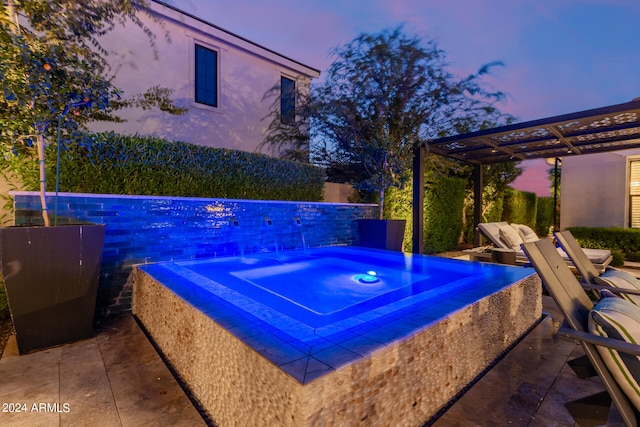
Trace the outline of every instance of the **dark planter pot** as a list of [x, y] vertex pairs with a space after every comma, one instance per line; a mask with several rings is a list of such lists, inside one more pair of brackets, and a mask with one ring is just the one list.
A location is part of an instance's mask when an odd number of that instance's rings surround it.
[[395, 251], [402, 251], [402, 246], [406, 222], [405, 220], [388, 220], [366, 219], [361, 219], [357, 221], [358, 226], [360, 241], [359, 245], [372, 248], [383, 249]]
[[19, 350], [21, 354], [36, 350], [92, 337], [100, 266], [104, 240], [105, 226], [92, 224], [47, 227], [41, 226], [21, 226], [0, 229], [0, 245], [3, 277]]

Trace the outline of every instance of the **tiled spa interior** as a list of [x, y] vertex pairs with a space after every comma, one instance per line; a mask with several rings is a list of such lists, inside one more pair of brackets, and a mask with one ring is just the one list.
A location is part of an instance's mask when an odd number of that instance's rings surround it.
[[[517, 274], [517, 282], [502, 283], [499, 279], [466, 282], [451, 292], [431, 297], [420, 295], [384, 307], [372, 319], [352, 318], [310, 331], [303, 325], [286, 324], [266, 307], [251, 307], [240, 310], [228, 300], [226, 288], [213, 297], [193, 283], [202, 279], [179, 263], [141, 265], [134, 273], [134, 312], [204, 411], [219, 425], [353, 425], [366, 420], [367, 425], [386, 425], [392, 422], [417, 426], [427, 421], [538, 320], [541, 312], [540, 283], [532, 270], [501, 267]], [[486, 271], [490, 266], [449, 260], [459, 267], [481, 267]]]

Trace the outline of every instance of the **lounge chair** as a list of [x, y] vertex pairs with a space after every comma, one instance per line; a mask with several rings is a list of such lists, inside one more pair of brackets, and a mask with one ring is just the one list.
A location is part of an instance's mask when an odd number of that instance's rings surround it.
[[590, 362], [601, 379], [617, 409], [610, 413], [619, 415], [627, 426], [636, 426], [640, 415], [640, 390], [632, 388], [640, 377], [640, 345], [635, 344], [633, 336], [625, 339], [612, 339], [620, 330], [613, 321], [617, 321], [635, 336], [635, 340], [640, 341], [640, 307], [618, 297], [604, 298], [595, 306], [550, 240], [546, 239], [535, 242], [523, 243], [522, 248], [540, 276], [543, 284], [555, 301], [565, 320], [557, 332], [560, 338], [577, 341], [581, 344]]
[[[522, 243], [532, 242], [540, 240], [534, 231], [529, 227], [525, 225], [515, 224], [509, 224], [506, 222], [494, 222], [490, 223], [482, 223], [478, 224], [478, 229], [495, 247], [516, 250], [516, 262], [519, 264], [527, 264], [528, 260], [524, 253], [519, 249]], [[610, 250], [596, 249], [583, 249], [586, 255], [594, 266], [600, 270], [604, 270], [612, 260], [612, 256]], [[570, 256], [562, 249], [558, 248], [559, 253], [568, 265], [572, 266], [572, 262]]]
[[622, 296], [640, 306], [640, 280], [629, 273], [608, 266], [603, 270], [597, 269], [584, 251], [579, 245], [569, 230], [555, 233], [556, 240], [570, 258], [581, 277], [581, 281], [584, 287], [592, 289], [599, 289], [622, 288], [627, 290]]

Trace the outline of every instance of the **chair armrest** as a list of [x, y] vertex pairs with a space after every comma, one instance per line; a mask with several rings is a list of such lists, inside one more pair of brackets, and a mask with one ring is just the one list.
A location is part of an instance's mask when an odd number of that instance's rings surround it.
[[582, 287], [588, 289], [604, 290], [608, 290], [614, 293], [621, 293], [633, 295], [640, 295], [640, 289], [632, 289], [616, 287], [608, 285], [595, 284], [591, 284], [583, 282], [581, 282]]
[[590, 333], [576, 330], [565, 327], [560, 327], [557, 332], [557, 334], [560, 338], [568, 340], [575, 340], [589, 343], [595, 345], [611, 348], [618, 351], [636, 356], [640, 356], [640, 345], [628, 343], [624, 341], [600, 336]]

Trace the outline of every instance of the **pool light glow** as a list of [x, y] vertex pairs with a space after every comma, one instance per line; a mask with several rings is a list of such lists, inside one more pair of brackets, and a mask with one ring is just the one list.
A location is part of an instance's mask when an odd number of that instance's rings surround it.
[[374, 271], [367, 271], [367, 273], [365, 274], [359, 274], [354, 276], [354, 279], [362, 283], [369, 284], [375, 283], [381, 280], [377, 277], [377, 273]]

